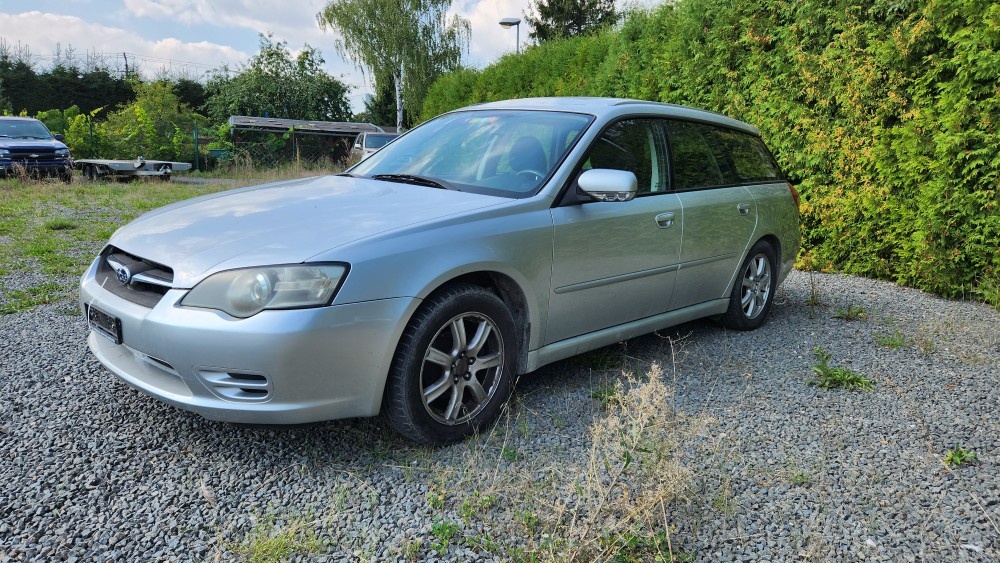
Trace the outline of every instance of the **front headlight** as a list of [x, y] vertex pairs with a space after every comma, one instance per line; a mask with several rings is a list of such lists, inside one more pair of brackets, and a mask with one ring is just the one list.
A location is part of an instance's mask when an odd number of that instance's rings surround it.
[[210, 276], [196, 285], [179, 303], [184, 306], [216, 309], [238, 318], [250, 317], [266, 309], [291, 309], [317, 307], [329, 304], [347, 270], [344, 265], [333, 264], [274, 266], [223, 271]]
[[10, 156], [10, 152], [8, 149], [4, 149], [0, 148], [0, 158], [9, 158]]
[[62, 149], [56, 149], [55, 152], [55, 156], [60, 157], [68, 157], [70, 156], [70, 152], [68, 148], [64, 148]]

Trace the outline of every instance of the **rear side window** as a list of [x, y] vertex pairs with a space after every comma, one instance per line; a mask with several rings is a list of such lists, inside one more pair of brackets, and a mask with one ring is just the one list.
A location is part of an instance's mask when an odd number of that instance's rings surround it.
[[728, 179], [740, 183], [745, 183], [780, 180], [780, 172], [771, 155], [761, 140], [757, 137], [735, 130], [719, 128], [713, 128], [714, 147], [718, 158], [728, 158]]
[[687, 190], [777, 180], [781, 178], [779, 170], [771, 155], [758, 137], [736, 130], [699, 123], [679, 121], [668, 121], [668, 137], [672, 160], [675, 190]]

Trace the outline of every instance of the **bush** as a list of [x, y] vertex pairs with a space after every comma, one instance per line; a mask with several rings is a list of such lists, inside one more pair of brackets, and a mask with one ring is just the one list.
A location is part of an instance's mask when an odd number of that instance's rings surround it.
[[1000, 306], [1000, 101], [1000, 5], [970, 0], [877, 0], [871, 3], [813, 0], [790, 3], [771, 0], [681, 0], [675, 4], [630, 13], [619, 30], [532, 46], [521, 55], [509, 55], [482, 71], [464, 71], [441, 78], [430, 91], [424, 105], [423, 118], [470, 103], [507, 98], [546, 95], [592, 95], [630, 97], [691, 105], [731, 115], [756, 125], [802, 196], [803, 247], [798, 266], [888, 279], [950, 297], [974, 297]]

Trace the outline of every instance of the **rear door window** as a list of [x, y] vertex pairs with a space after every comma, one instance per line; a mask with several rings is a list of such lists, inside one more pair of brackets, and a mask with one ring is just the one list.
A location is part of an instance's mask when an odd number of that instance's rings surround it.
[[674, 189], [679, 191], [777, 180], [781, 179], [780, 172], [772, 156], [758, 137], [733, 129], [700, 123], [671, 120], [668, 124], [668, 137], [673, 169]]

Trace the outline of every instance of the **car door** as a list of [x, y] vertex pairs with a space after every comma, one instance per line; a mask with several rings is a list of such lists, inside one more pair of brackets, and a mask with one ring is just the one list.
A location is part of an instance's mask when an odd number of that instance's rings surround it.
[[680, 252], [680, 265], [669, 309], [673, 310], [726, 296], [726, 291], [737, 270], [756, 227], [758, 216], [757, 204], [747, 187], [741, 185], [733, 168], [732, 159], [724, 146], [728, 133], [725, 129], [701, 123], [670, 120], [666, 124], [670, 152], [673, 187], [683, 209], [684, 219], [683, 245]]
[[607, 168], [632, 171], [638, 180], [637, 198], [627, 202], [579, 202], [555, 207], [551, 211], [553, 226], [553, 260], [548, 319], [545, 340], [549, 343], [665, 312], [669, 304], [681, 246], [681, 207], [678, 195], [667, 191], [666, 142], [661, 119], [630, 119], [618, 122], [608, 128], [590, 149], [580, 169]]

